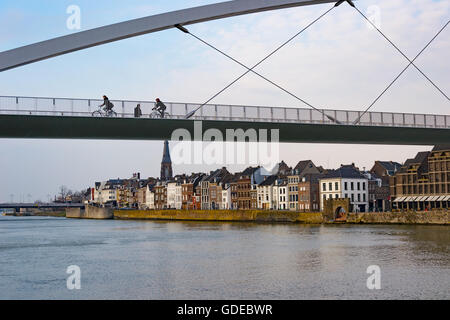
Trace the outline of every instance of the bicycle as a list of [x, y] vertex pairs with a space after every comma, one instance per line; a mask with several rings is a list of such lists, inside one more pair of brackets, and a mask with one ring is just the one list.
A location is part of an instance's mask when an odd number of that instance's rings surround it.
[[99, 109], [93, 112], [92, 111], [92, 116], [95, 117], [117, 117], [117, 113], [111, 109], [104, 110], [100, 106]]
[[155, 111], [150, 114], [149, 117], [153, 119], [161, 119], [165, 118], [166, 119], [170, 119], [170, 114], [166, 112], [164, 112], [162, 113], [158, 111], [154, 109], [151, 110], [155, 110]]

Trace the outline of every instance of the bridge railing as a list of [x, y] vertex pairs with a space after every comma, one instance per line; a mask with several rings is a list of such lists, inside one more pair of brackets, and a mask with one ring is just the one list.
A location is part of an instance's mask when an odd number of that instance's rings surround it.
[[[209, 104], [200, 109], [191, 119], [202, 120], [221, 120], [244, 121], [302, 123], [319, 124], [328, 124], [332, 125], [337, 123], [324, 116], [327, 115], [337, 120], [340, 124], [351, 125], [364, 113], [360, 111], [340, 110], [323, 110], [324, 113], [308, 108], [299, 108], [252, 106]], [[58, 98], [0, 96], [0, 114], [70, 116], [91, 117], [93, 111], [98, 110], [98, 106], [102, 104], [104, 100], [94, 99], [80, 99]], [[408, 127], [437, 128], [450, 128], [450, 115], [419, 114], [382, 112], [368, 112], [362, 116], [358, 125]], [[130, 118], [134, 117], [134, 109], [139, 102], [143, 114], [141, 119], [149, 118], [155, 103], [150, 101], [111, 100], [114, 105], [114, 110], [119, 117]], [[180, 103], [165, 103], [172, 119], [184, 119], [186, 114], [197, 108], [200, 104]]]

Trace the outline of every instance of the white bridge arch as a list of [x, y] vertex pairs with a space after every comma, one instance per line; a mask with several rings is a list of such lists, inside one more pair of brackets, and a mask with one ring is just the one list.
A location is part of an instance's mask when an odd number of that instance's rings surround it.
[[9, 50], [0, 53], [0, 72], [72, 52], [116, 41], [141, 35], [173, 28], [175, 24], [186, 25], [253, 13], [294, 7], [336, 2], [336, 0], [234, 0], [219, 3], [190, 8], [131, 20], [71, 34]]

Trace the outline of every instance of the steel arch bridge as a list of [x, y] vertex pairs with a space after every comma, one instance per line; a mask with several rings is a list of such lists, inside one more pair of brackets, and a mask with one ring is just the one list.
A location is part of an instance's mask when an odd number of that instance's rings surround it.
[[80, 50], [116, 41], [173, 28], [177, 25], [187, 25], [236, 16], [272, 10], [327, 3], [335, 3], [337, 0], [234, 0], [160, 14], [109, 25], [56, 38], [6, 51], [0, 53], [0, 72], [50, 58]]

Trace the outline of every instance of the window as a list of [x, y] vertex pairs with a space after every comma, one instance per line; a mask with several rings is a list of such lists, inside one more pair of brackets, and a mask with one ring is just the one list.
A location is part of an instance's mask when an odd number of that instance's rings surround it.
[[344, 189], [345, 191], [348, 190], [348, 183], [346, 182], [344, 182]]
[[337, 194], [335, 194], [335, 198], [338, 199], [339, 197], [339, 195]]
[[351, 194], [351, 201], [354, 202], [354, 194]]
[[323, 183], [322, 188], [323, 191], [326, 191], [326, 183]]
[[366, 194], [363, 194], [363, 202], [366, 202]]
[[365, 182], [362, 182], [362, 190], [366, 190], [366, 186]]
[[354, 182], [351, 182], [351, 186], [350, 184], [351, 187], [352, 192], [354, 189]]
[[339, 189], [338, 182], [335, 182], [335, 190], [338, 191]]
[[329, 186], [329, 191], [332, 191], [332, 184], [330, 181]]
[[358, 193], [358, 202], [361, 202], [361, 194]]
[[357, 182], [357, 190], [360, 190], [360, 182]]
[[348, 198], [348, 194], [345, 194], [345, 198]]

